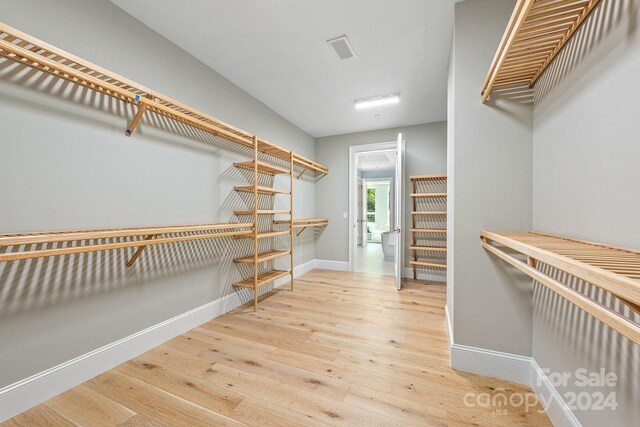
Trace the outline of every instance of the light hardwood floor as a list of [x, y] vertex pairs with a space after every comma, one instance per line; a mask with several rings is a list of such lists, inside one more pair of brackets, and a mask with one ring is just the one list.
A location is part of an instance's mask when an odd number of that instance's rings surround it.
[[395, 290], [391, 277], [321, 270], [314, 270], [299, 278], [294, 292], [280, 288], [261, 299], [258, 312], [246, 305], [203, 325], [62, 394], [8, 421], [7, 426], [67, 425], [188, 426], [248, 425], [261, 426], [377, 426], [550, 425], [547, 416], [536, 407], [525, 411], [524, 407], [481, 407], [474, 396], [532, 392], [528, 387], [486, 377], [455, 371], [450, 368], [444, 311], [445, 285], [407, 281], [401, 293]]

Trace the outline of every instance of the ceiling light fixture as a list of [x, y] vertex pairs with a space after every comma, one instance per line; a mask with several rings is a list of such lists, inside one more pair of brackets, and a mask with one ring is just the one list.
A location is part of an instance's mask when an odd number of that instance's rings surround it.
[[386, 105], [395, 104], [399, 103], [400, 98], [398, 94], [386, 96], [380, 96], [372, 98], [356, 100], [355, 103], [355, 109], [361, 109], [373, 107]]

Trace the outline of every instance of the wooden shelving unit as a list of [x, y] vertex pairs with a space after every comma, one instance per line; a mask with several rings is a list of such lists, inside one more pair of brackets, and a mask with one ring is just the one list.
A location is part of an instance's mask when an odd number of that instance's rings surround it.
[[[252, 150], [253, 156], [252, 160], [234, 163], [235, 167], [254, 172], [252, 185], [235, 187], [235, 191], [253, 194], [253, 205], [248, 209], [234, 211], [236, 215], [254, 217], [251, 223], [235, 223], [95, 230], [12, 234], [0, 235], [0, 262], [133, 247], [138, 248], [127, 264], [132, 266], [146, 246], [152, 245], [213, 238], [228, 236], [253, 239], [253, 255], [236, 259], [236, 263], [253, 263], [253, 276], [234, 284], [234, 286], [254, 289], [254, 307], [257, 308], [258, 288], [286, 275], [291, 274], [291, 289], [293, 289], [293, 230], [301, 224], [293, 221], [293, 176], [299, 179], [307, 170], [326, 175], [329, 171], [325, 166], [235, 127], [185, 104], [166, 96], [0, 22], [0, 55], [38, 70], [138, 107], [137, 111], [124, 133], [131, 137], [146, 112], [157, 114], [169, 119], [211, 134]], [[290, 215], [287, 230], [260, 230], [259, 216], [278, 214]], [[258, 252], [258, 241], [289, 234], [291, 247], [285, 251], [272, 250], [262, 253]], [[258, 209], [258, 195], [272, 197], [287, 194], [290, 204], [289, 210]], [[290, 187], [287, 191], [259, 185], [258, 174], [276, 175], [289, 174]], [[261, 271], [259, 265], [289, 255], [291, 268], [287, 271], [277, 270]], [[277, 160], [273, 163], [259, 159], [259, 155]], [[104, 239], [120, 238], [118, 242], [102, 243]], [[288, 166], [276, 165], [277, 161]], [[306, 226], [318, 226], [315, 222]]]
[[598, 4], [600, 0], [518, 0], [483, 85], [481, 93], [484, 104], [494, 88], [516, 85], [526, 85], [532, 87], [540, 76], [566, 44], [584, 21]]
[[[294, 166], [294, 152], [289, 152], [289, 169], [267, 163], [258, 159], [260, 148], [257, 136], [254, 140], [254, 157], [252, 161], [233, 164], [239, 168], [249, 170], [249, 166], [253, 167], [252, 186], [235, 186], [235, 191], [253, 193], [252, 209], [235, 211], [236, 215], [244, 216], [249, 214], [254, 220], [252, 234], [239, 237], [251, 237], [253, 241], [253, 255], [235, 259], [235, 263], [253, 263], [252, 276], [234, 284], [235, 287], [248, 288], [253, 289], [254, 310], [257, 310], [259, 296], [258, 291], [260, 287], [289, 274], [290, 278], [290, 289], [294, 290], [293, 257], [294, 244], [293, 237], [294, 230], [293, 211], [293, 188]], [[282, 222], [288, 225], [288, 230], [281, 231], [270, 229], [261, 231], [259, 219], [260, 215], [275, 215], [277, 214], [289, 215], [289, 219]], [[289, 210], [269, 210], [259, 209], [259, 199], [260, 195], [273, 197], [280, 195], [288, 195]], [[284, 174], [289, 176], [289, 190], [271, 188], [259, 185], [261, 174], [274, 175]], [[277, 250], [273, 249], [260, 253], [259, 242], [264, 239], [269, 239], [289, 234], [289, 250]], [[286, 256], [290, 257], [290, 270], [265, 269], [260, 267], [265, 263]]]
[[[411, 230], [412, 242], [410, 249], [413, 259], [409, 262], [413, 269], [414, 280], [418, 275], [418, 268], [442, 270], [446, 268], [446, 214], [446, 202], [447, 196], [446, 189], [447, 175], [423, 175], [411, 177], [412, 189], [410, 196], [412, 200], [413, 209], [410, 213], [412, 224]], [[419, 227], [418, 224], [428, 221], [428, 227]]]
[[[481, 243], [484, 248], [571, 302], [636, 343], [640, 345], [640, 325], [633, 320], [633, 316], [627, 316], [602, 305], [585, 294], [549, 276], [538, 269], [539, 263], [543, 263], [565, 273], [592, 284], [616, 297], [636, 314], [640, 313], [640, 251], [632, 249], [533, 232], [501, 233], [481, 231]], [[527, 256], [527, 262], [519, 260], [502, 248], [508, 248]]]

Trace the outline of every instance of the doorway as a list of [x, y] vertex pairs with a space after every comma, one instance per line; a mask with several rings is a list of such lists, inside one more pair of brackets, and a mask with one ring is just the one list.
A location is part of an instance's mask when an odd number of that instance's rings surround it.
[[403, 146], [400, 134], [397, 142], [369, 144], [350, 147], [349, 180], [349, 271], [365, 272], [372, 274], [396, 276], [396, 285], [400, 287], [401, 245], [400, 223], [402, 219], [401, 210], [401, 197], [399, 197], [402, 180], [399, 176], [398, 166], [401, 162], [403, 150], [397, 150]]

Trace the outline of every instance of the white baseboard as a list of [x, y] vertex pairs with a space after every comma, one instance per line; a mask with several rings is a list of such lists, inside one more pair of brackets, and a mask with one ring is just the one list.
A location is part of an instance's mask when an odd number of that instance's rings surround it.
[[531, 362], [531, 371], [530, 386], [543, 404], [550, 419], [555, 427], [581, 427], [581, 424], [574, 414], [570, 409], [560, 394], [534, 359], [532, 357]]
[[325, 260], [319, 259], [315, 259], [315, 268], [339, 271], [349, 271], [349, 263], [344, 261]]
[[[63, 392], [151, 349], [171, 339], [234, 309], [242, 304], [242, 293], [234, 292], [225, 296], [138, 332], [73, 359], [0, 389], [0, 423]], [[315, 268], [316, 260], [312, 260], [294, 267], [294, 278]], [[290, 281], [287, 275], [275, 282], [274, 287], [282, 286]], [[269, 292], [272, 287], [265, 287], [260, 290], [260, 295]]]
[[[545, 409], [550, 419], [555, 427], [581, 427], [581, 424], [567, 405], [560, 394], [537, 363], [534, 358], [462, 345], [453, 343], [451, 334], [450, 336], [451, 354], [451, 366], [455, 369], [493, 377], [524, 384], [530, 386]], [[449, 325], [450, 320], [447, 307], [445, 313]]]
[[452, 343], [451, 348], [451, 367], [455, 369], [493, 377], [528, 385], [530, 384], [531, 370], [531, 358], [529, 357], [512, 354]]

